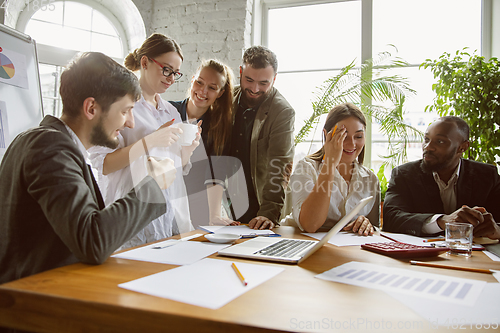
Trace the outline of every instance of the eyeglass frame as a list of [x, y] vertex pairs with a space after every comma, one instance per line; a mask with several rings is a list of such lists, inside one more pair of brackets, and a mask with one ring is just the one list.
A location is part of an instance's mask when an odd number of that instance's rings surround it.
[[[160, 63], [154, 59], [149, 57], [147, 58], [154, 62], [161, 67], [163, 71], [162, 74], [167, 78], [173, 74], [174, 81], [178, 81], [183, 75], [183, 73], [176, 71], [168, 67], [164, 66]], [[165, 74], [166, 71], [169, 74]]]

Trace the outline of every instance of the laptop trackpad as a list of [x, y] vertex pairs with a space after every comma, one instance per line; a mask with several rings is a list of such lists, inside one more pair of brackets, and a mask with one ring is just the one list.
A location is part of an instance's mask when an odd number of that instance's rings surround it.
[[[280, 237], [271, 237], [273, 238], [265, 237], [258, 237], [251, 239], [239, 244], [234, 245], [224, 250], [228, 250], [232, 253], [237, 254], [252, 254], [265, 247], [272, 244], [281, 241]], [[223, 249], [222, 251], [219, 252], [225, 252]]]

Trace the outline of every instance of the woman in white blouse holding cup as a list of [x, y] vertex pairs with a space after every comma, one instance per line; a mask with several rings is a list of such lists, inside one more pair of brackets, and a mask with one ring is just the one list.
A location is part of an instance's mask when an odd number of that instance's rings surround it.
[[[182, 76], [180, 69], [183, 59], [180, 47], [171, 37], [156, 33], [148, 37], [141, 46], [125, 58], [125, 67], [133, 71], [140, 71], [140, 77], [139, 81], [142, 92], [141, 100], [137, 101], [133, 109], [135, 124], [133, 128], [122, 129], [118, 137], [120, 142], [117, 150], [112, 150], [102, 147], [93, 147], [90, 152], [90, 158], [94, 167], [99, 171], [99, 185], [103, 194], [106, 204], [120, 198], [134, 186], [134, 168], [136, 157], [131, 152], [136, 143], [143, 143], [144, 147], [143, 152], [155, 158], [168, 158], [172, 159], [177, 170], [177, 174], [173, 183], [164, 193], [169, 208], [166, 214], [153, 221], [119, 249], [123, 249], [172, 236], [172, 235], [193, 230], [189, 212], [188, 199], [184, 181], [182, 175], [189, 173], [190, 165], [189, 160], [192, 153], [199, 144], [200, 134], [191, 135], [183, 141], [190, 130], [183, 128], [180, 116], [175, 107], [161, 98], [160, 94], [164, 93], [177, 80]], [[184, 124], [188, 127], [193, 125]]]
[[333, 226], [365, 197], [374, 196], [375, 200], [365, 206], [358, 217], [347, 225], [343, 230], [351, 231], [365, 236], [374, 234], [374, 226], [379, 226], [380, 198], [380, 188], [377, 176], [370, 170], [362, 165], [364, 159], [366, 120], [360, 109], [351, 103], [345, 103], [334, 107], [328, 114], [323, 131], [325, 142], [321, 149], [299, 161], [291, 177], [287, 195], [291, 195], [292, 212], [282, 224], [295, 224], [302, 230], [308, 232], [315, 232], [322, 229], [327, 230]]

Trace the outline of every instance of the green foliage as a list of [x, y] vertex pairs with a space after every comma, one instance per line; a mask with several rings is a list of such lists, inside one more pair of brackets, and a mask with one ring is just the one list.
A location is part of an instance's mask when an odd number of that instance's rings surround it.
[[377, 173], [377, 177], [378, 177], [380, 183], [381, 195], [381, 201], [382, 203], [385, 199], [385, 195], [388, 187], [388, 181], [386, 178], [384, 173], [386, 164], [382, 164], [379, 169]]
[[389, 154], [383, 157], [387, 159], [386, 163], [392, 166], [398, 165], [406, 161], [406, 149], [409, 141], [422, 138], [422, 133], [417, 129], [404, 123], [403, 117], [405, 113], [403, 107], [406, 97], [416, 93], [409, 86], [406, 78], [396, 75], [385, 75], [386, 71], [395, 68], [405, 67], [409, 64], [398, 57], [394, 57], [388, 52], [382, 52], [376, 58], [365, 61], [360, 68], [355, 68], [355, 61], [340, 70], [340, 73], [324, 81], [322, 85], [318, 87], [312, 104], [313, 112], [295, 137], [295, 144], [303, 142], [311, 129], [317, 125], [321, 115], [326, 114], [336, 105], [348, 102], [359, 105], [368, 119], [372, 119], [381, 124], [381, 132], [387, 136], [389, 141]]
[[470, 146], [467, 158], [487, 163], [500, 165], [500, 136], [498, 132], [500, 125], [500, 64], [498, 58], [491, 58], [488, 62], [484, 57], [467, 53], [465, 49], [457, 51], [453, 58], [449, 53], [445, 53], [437, 60], [427, 59], [420, 67], [430, 68], [434, 75], [438, 80], [432, 87], [436, 94], [432, 105], [426, 106], [426, 111], [437, 111], [440, 116], [453, 115], [458, 116], [465, 120], [470, 126]]

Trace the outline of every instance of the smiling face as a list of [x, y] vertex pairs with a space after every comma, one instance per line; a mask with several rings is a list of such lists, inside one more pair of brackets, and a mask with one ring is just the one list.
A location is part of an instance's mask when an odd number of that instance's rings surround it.
[[134, 128], [134, 120], [132, 110], [134, 106], [135, 102], [130, 95], [126, 95], [120, 98], [112, 104], [107, 112], [101, 112], [96, 124], [92, 129], [90, 137], [90, 143], [93, 145], [108, 147], [113, 149], [117, 147], [119, 142], [117, 137], [120, 131], [126, 127], [130, 128]]
[[204, 67], [193, 77], [190, 92], [190, 98], [196, 107], [208, 109], [224, 92], [223, 88], [225, 83], [222, 75], [213, 69], [209, 67]]
[[345, 126], [347, 131], [347, 135], [343, 143], [343, 151], [340, 163], [348, 164], [348, 165], [355, 161], [363, 149], [365, 145], [365, 127], [358, 118], [352, 116], [342, 120], [337, 123], [337, 128], [342, 128], [340, 127]]
[[175, 72], [179, 72], [182, 63], [182, 59], [178, 53], [172, 51], [153, 57], [161, 66], [160, 66], [153, 61], [151, 61], [145, 56], [142, 57], [141, 62], [141, 88], [154, 93], [163, 94], [175, 81], [173, 75], [166, 77], [163, 74], [162, 66], [170, 69]]
[[276, 75], [272, 66], [270, 65], [264, 68], [255, 69], [250, 65], [246, 64], [240, 67], [240, 87], [241, 85], [243, 103], [249, 107], [254, 107], [261, 104], [273, 86]]

